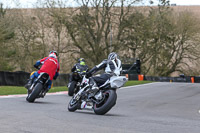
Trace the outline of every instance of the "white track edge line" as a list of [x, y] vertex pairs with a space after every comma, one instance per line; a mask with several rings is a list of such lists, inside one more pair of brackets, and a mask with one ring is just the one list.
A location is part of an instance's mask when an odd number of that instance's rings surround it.
[[[16, 98], [25, 97], [28, 95], [26, 94], [18, 94], [16, 95], [4, 95], [0, 96], [0, 100], [2, 98]], [[57, 95], [68, 94], [68, 91], [60, 91], [62, 92], [57, 92], [49, 93], [45, 94], [48, 96], [49, 95]]]

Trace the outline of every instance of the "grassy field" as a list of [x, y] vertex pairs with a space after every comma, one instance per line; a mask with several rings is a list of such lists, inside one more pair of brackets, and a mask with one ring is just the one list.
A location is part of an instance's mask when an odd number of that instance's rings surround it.
[[[27, 91], [24, 87], [10, 86], [0, 86], [0, 95], [6, 95], [21, 94], [26, 94], [27, 92]], [[138, 85], [140, 84], [151, 83], [151, 81], [129, 81], [124, 85], [127, 86]], [[62, 91], [66, 91], [69, 89], [65, 86], [60, 86], [62, 87], [55, 87], [51, 88], [49, 92], [57, 92]]]

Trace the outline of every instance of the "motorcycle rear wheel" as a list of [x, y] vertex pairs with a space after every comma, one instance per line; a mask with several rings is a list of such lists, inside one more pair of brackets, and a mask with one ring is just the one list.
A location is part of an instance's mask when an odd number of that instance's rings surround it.
[[97, 104], [94, 104], [94, 110], [95, 114], [99, 115], [103, 115], [107, 113], [116, 103], [117, 97], [116, 91], [114, 90], [108, 90], [103, 93], [104, 97], [104, 99], [101, 103]]
[[34, 88], [33, 91], [29, 94], [28, 95], [26, 99], [27, 101], [31, 103], [35, 101], [35, 100], [39, 95], [43, 87], [44, 86], [40, 83], [37, 83]]
[[69, 88], [68, 89], [68, 94], [69, 96], [73, 96], [74, 92], [77, 82], [76, 81], [72, 81], [70, 84]]

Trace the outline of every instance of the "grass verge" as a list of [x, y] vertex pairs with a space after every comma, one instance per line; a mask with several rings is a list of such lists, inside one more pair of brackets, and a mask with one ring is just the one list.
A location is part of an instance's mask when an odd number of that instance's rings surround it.
[[152, 81], [141, 81], [134, 80], [126, 82], [124, 86], [130, 86], [137, 85], [141, 84], [152, 83]]
[[[0, 86], [0, 95], [7, 95], [22, 94], [27, 94], [27, 89], [23, 87], [11, 86]], [[66, 91], [68, 90], [68, 88], [64, 86], [60, 86], [62, 87], [55, 87], [51, 88], [49, 92], [53, 92]]]
[[[27, 94], [27, 89], [23, 88], [25, 87], [11, 86], [0, 86], [0, 95], [7, 95], [22, 94]], [[126, 86], [130, 86], [142, 84], [149, 83], [151, 83], [151, 81], [129, 81], [124, 85]], [[60, 86], [62, 87], [55, 87], [51, 88], [49, 92], [55, 92], [66, 91], [69, 89], [65, 86]]]

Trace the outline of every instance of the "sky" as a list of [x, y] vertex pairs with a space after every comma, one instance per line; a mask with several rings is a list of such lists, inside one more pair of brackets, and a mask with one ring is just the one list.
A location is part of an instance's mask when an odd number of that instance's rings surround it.
[[[26, 8], [30, 8], [34, 7], [33, 5], [38, 1], [36, 0], [0, 0], [0, 3], [3, 3], [4, 5], [4, 7], [15, 8], [21, 6], [19, 7]], [[183, 5], [200, 5], [200, 0], [170, 0], [170, 4]], [[75, 0], [68, 0], [71, 5], [72, 3], [72, 7], [75, 3], [73, 1]], [[150, 0], [146, 0], [148, 1]]]

